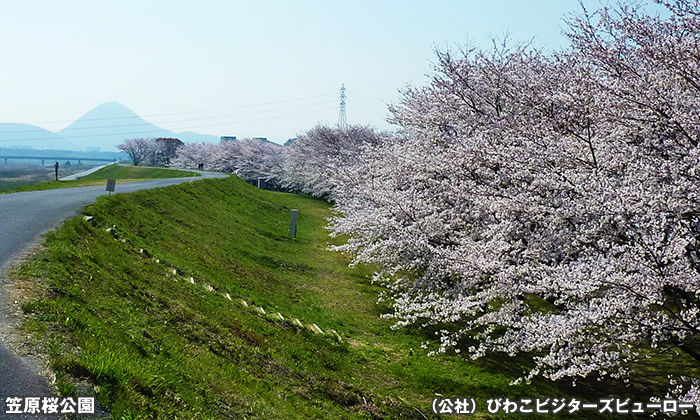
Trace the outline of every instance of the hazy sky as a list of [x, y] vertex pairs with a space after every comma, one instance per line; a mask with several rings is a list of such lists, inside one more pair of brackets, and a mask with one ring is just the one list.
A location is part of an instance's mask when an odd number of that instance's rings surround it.
[[[261, 136], [280, 143], [318, 124], [337, 124], [341, 83], [347, 88], [347, 123], [371, 125], [381, 129], [392, 129], [386, 122], [386, 104], [398, 102], [403, 86], [426, 84], [435, 48], [462, 45], [469, 41], [487, 48], [491, 36], [511, 32], [511, 38], [518, 41], [533, 40], [536, 46], [557, 50], [568, 42], [561, 33], [566, 15], [581, 10], [577, 0], [352, 0], [342, 1], [142, 0], [83, 0], [0, 0], [0, 122], [32, 123], [56, 132], [101, 103], [117, 101], [153, 123], [176, 132], [188, 130], [214, 135]], [[595, 9], [599, 1], [585, 1], [588, 8]]]

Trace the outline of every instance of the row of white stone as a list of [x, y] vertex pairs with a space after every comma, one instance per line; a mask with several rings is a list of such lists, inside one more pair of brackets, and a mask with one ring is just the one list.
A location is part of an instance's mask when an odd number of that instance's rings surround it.
[[[306, 328], [307, 329], [315, 334], [323, 334], [331, 336], [340, 343], [342, 340], [341, 336], [335, 330], [331, 329], [324, 331], [314, 323], [308, 324], [306, 326], [297, 318], [292, 318], [289, 322], [294, 326], [300, 329]], [[263, 307], [248, 304], [243, 298], [237, 299], [235, 301], [245, 308], [250, 308], [260, 315], [276, 321], [286, 321], [286, 319], [280, 312], [272, 313], [267, 313]], [[208, 291], [215, 292], [215, 289], [210, 285], [203, 283], [202, 286]], [[228, 292], [221, 295], [228, 300], [234, 302], [234, 300]], [[189, 277], [189, 282], [194, 285], [197, 284], [192, 276]], [[176, 269], [172, 269], [172, 275], [177, 276], [178, 274]], [[155, 263], [159, 263], [158, 258]], [[178, 281], [175, 276], [175, 281]]]
[[[342, 340], [341, 336], [335, 330], [331, 329], [324, 331], [314, 323], [308, 324], [306, 326], [297, 318], [293, 318], [290, 322], [292, 325], [300, 329], [304, 329], [305, 328], [315, 334], [324, 334], [333, 337], [336, 341], [341, 342]], [[277, 321], [286, 321], [285, 317], [280, 313], [268, 314], [262, 307], [256, 306], [251, 306], [242, 298], [237, 300], [243, 308], [251, 308], [256, 312], [261, 315]], [[119, 239], [116, 231], [116, 227], [114, 224], [111, 228], [107, 228], [106, 231], [112, 234], [115, 238]], [[207, 291], [213, 292], [216, 290], [210, 285], [206, 284], [202, 284]], [[173, 268], [172, 274], [176, 283], [178, 274], [177, 269]], [[140, 249], [140, 253], [149, 258], [151, 257], [145, 249]], [[224, 293], [223, 296], [230, 301], [234, 301], [233, 300], [229, 293]], [[196, 284], [194, 278], [190, 276], [189, 282], [194, 285]], [[93, 220], [92, 216], [84, 216], [85, 220], [89, 221]], [[155, 261], [158, 265], [161, 261], [156, 258]], [[126, 239], [121, 238], [121, 242], [126, 243]], [[166, 276], [170, 276], [170, 272], [166, 272]]]

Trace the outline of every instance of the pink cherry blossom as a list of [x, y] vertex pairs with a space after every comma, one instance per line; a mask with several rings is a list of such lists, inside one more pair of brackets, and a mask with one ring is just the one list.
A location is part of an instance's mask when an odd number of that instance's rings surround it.
[[[640, 346], [681, 349], [700, 361], [689, 339], [700, 332], [700, 173], [700, 6], [693, 0], [663, 2], [672, 15], [666, 19], [647, 15], [640, 7], [626, 4], [569, 18], [570, 49], [547, 55], [528, 46], [496, 41], [490, 51], [467, 47], [457, 51], [438, 51], [434, 75], [428, 86], [405, 88], [401, 102], [391, 107], [391, 121], [401, 127], [397, 137], [363, 144], [353, 158], [331, 172], [330, 188], [337, 212], [329, 227], [333, 235], [349, 235], [348, 243], [334, 248], [380, 268], [374, 278], [388, 288], [382, 298], [392, 303], [395, 326], [459, 324], [443, 331], [436, 352], [457, 346], [477, 358], [489, 352], [540, 354], [526, 380], [537, 374], [554, 379], [568, 376], [625, 375]], [[690, 379], [691, 387], [683, 398], [700, 406], [697, 380]], [[465, 349], [466, 338], [477, 343]]]

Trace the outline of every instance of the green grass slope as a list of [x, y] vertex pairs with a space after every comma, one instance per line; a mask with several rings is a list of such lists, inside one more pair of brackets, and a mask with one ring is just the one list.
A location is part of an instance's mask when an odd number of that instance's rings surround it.
[[[444, 418], [430, 414], [434, 396], [477, 398], [481, 415], [486, 412], [485, 398], [561, 397], [576, 391], [578, 399], [604, 397], [603, 388], [570, 388], [544, 381], [528, 385], [508, 385], [523, 372], [516, 359], [485, 359], [472, 363], [452, 354], [429, 357], [421, 345], [427, 333], [416, 330], [390, 330], [391, 322], [379, 318], [385, 309], [375, 303], [380, 289], [369, 282], [370, 268], [349, 269], [346, 257], [325, 250], [330, 240], [323, 227], [330, 212], [327, 204], [299, 196], [257, 190], [236, 177], [221, 180], [207, 180], [162, 189], [103, 197], [83, 210], [85, 215], [67, 221], [61, 228], [46, 235], [46, 245], [37, 257], [15, 271], [14, 277], [42, 284], [43, 295], [21, 305], [30, 318], [25, 325], [49, 357], [56, 374], [58, 391], [65, 396], [93, 392], [116, 419], [201, 419]], [[290, 209], [299, 209], [298, 238], [288, 237]], [[601, 418], [590, 411], [583, 416]]]
[[119, 180], [130, 179], [158, 179], [200, 176], [195, 172], [163, 168], [136, 166], [109, 165], [80, 179], [83, 180], [98, 180], [115, 179]]

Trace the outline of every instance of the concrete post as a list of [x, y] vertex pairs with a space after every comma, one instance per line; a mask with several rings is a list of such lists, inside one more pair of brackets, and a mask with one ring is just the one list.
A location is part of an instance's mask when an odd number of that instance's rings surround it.
[[291, 216], [290, 231], [289, 235], [292, 237], [296, 237], [298, 210], [296, 209], [292, 209], [291, 212]]

